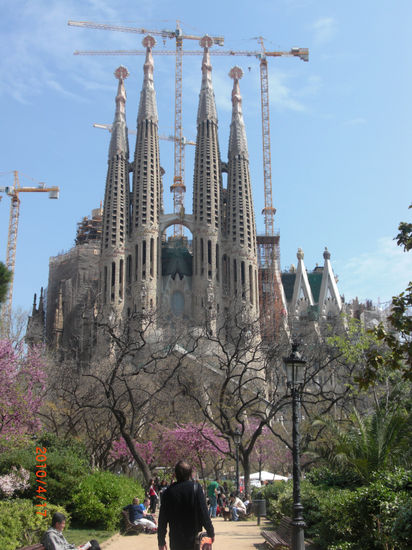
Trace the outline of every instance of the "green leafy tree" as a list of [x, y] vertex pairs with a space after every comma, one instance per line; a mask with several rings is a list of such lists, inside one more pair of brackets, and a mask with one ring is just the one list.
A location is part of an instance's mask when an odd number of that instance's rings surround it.
[[376, 406], [372, 414], [364, 418], [356, 409], [346, 422], [342, 423], [330, 418], [318, 418], [314, 423], [317, 427], [321, 426], [325, 428], [322, 440], [316, 443], [316, 448], [311, 455], [317, 457], [337, 471], [346, 472], [356, 475], [361, 483], [367, 484], [374, 472], [400, 465], [409, 466], [411, 461], [410, 443], [411, 439], [411, 414], [400, 407], [387, 407], [385, 402]]
[[12, 274], [7, 268], [4, 263], [0, 262], [0, 305], [5, 299], [7, 294], [9, 282], [10, 282], [12, 275]]
[[[381, 353], [379, 349], [372, 349], [369, 354], [367, 364], [367, 368], [362, 376], [358, 380], [361, 387], [368, 387], [378, 379], [379, 373], [383, 367], [388, 367], [392, 370], [401, 372], [404, 380], [412, 381], [412, 281], [410, 281], [405, 291], [392, 298], [392, 311], [388, 319], [390, 325], [388, 329], [382, 324], [378, 325], [373, 332], [377, 339], [384, 344], [390, 353]], [[412, 249], [412, 223], [401, 222], [399, 226], [399, 232], [396, 238], [397, 244], [404, 248], [405, 253]], [[412, 209], [412, 204], [408, 208]]]

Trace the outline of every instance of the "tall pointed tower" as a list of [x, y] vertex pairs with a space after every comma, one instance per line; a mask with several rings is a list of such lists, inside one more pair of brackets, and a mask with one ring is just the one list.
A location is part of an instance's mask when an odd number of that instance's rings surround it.
[[249, 166], [249, 158], [245, 127], [242, 110], [242, 100], [238, 81], [244, 76], [242, 70], [238, 67], [233, 67], [228, 75], [234, 80], [232, 94], [232, 117], [230, 131], [228, 157], [228, 178], [226, 224], [226, 230], [227, 244], [223, 261], [224, 283], [228, 291], [230, 302], [238, 308], [244, 308], [251, 318], [257, 318], [259, 311], [256, 230], [252, 197]]
[[222, 227], [222, 190], [221, 163], [218, 136], [218, 122], [211, 74], [212, 70], [209, 49], [214, 41], [206, 35], [199, 43], [204, 49], [202, 64], [202, 79], [197, 118], [197, 135], [195, 159], [193, 193], [193, 226], [194, 230], [193, 241], [193, 303], [194, 317], [201, 321], [205, 314], [214, 319], [219, 313], [222, 299], [221, 284], [221, 267], [220, 263]]
[[137, 134], [133, 170], [133, 178], [132, 201], [129, 246], [126, 275], [128, 286], [131, 290], [130, 305], [131, 311], [145, 312], [156, 309], [158, 300], [157, 291], [160, 274], [159, 217], [161, 205], [161, 173], [159, 153], [158, 118], [156, 99], [153, 77], [154, 66], [152, 50], [156, 40], [151, 36], [146, 36], [142, 42], [146, 49], [146, 57], [144, 67], [144, 77], [140, 99], [137, 121]]
[[108, 156], [108, 167], [105, 192], [101, 249], [101, 285], [100, 292], [104, 309], [111, 308], [120, 316], [123, 310], [124, 300], [124, 282], [126, 243], [127, 233], [129, 221], [128, 217], [129, 207], [129, 148], [125, 112], [126, 94], [123, 81], [130, 75], [125, 67], [121, 66], [114, 73], [119, 82], [116, 98], [116, 109]]

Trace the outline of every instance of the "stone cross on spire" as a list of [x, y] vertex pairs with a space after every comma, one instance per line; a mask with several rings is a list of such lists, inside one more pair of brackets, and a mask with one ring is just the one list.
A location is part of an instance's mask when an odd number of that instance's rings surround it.
[[146, 48], [146, 56], [143, 69], [144, 71], [144, 79], [140, 99], [137, 123], [143, 120], [151, 120], [154, 122], [158, 122], [158, 117], [153, 77], [154, 69], [154, 62], [152, 53], [152, 49], [156, 43], [156, 41], [153, 36], [147, 34], [142, 41], [143, 46]]
[[197, 121], [198, 124], [205, 120], [212, 120], [217, 124], [217, 116], [214, 93], [212, 83], [212, 65], [211, 65], [209, 49], [213, 44], [213, 40], [210, 36], [206, 35], [199, 42], [200, 45], [204, 50], [202, 61], [202, 81], [200, 94]]
[[242, 155], [248, 159], [248, 150], [245, 127], [242, 110], [242, 98], [240, 93], [239, 80], [243, 77], [243, 72], [241, 68], [236, 66], [229, 71], [229, 76], [234, 80], [232, 94], [232, 114], [231, 129], [229, 143], [229, 156], [236, 155]]

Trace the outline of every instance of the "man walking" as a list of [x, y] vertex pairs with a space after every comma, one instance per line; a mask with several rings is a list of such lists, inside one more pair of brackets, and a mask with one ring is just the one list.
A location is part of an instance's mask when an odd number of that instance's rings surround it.
[[171, 485], [163, 494], [158, 523], [158, 542], [159, 550], [167, 550], [166, 539], [167, 523], [169, 527], [170, 550], [193, 550], [196, 536], [204, 526], [209, 537], [214, 541], [214, 529], [210, 519], [204, 494], [202, 489], [198, 483], [191, 481], [192, 469], [186, 461], [179, 461], [175, 467], [176, 482]]

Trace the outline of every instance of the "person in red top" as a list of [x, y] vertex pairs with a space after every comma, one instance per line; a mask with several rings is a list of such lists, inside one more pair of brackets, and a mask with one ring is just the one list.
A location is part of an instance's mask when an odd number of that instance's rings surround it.
[[153, 515], [155, 513], [158, 497], [153, 479], [151, 479], [150, 482], [149, 490], [148, 491], [148, 495], [150, 499], [150, 511]]

